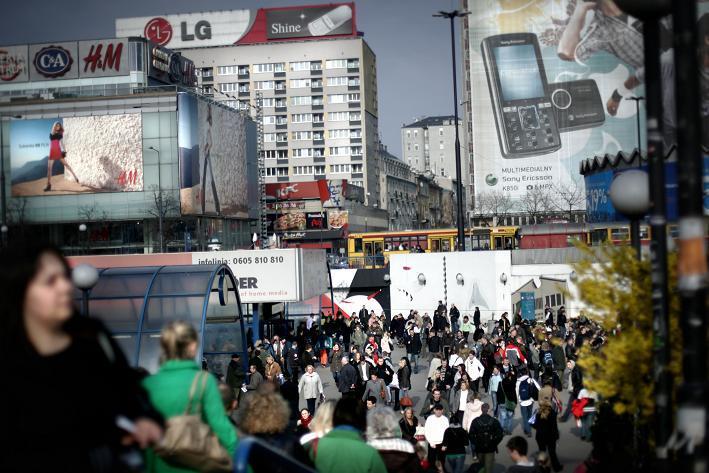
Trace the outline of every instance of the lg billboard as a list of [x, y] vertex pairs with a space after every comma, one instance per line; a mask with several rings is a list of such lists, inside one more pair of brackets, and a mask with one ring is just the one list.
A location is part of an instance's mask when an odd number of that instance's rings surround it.
[[316, 39], [326, 37], [357, 36], [354, 3], [317, 5], [251, 10], [235, 10], [116, 19], [116, 31], [119, 36], [142, 36], [159, 45], [177, 49], [261, 43], [273, 41]]

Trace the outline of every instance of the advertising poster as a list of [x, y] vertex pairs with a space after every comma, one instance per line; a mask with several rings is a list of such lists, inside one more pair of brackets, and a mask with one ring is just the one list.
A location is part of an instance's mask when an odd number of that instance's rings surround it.
[[132, 191], [143, 191], [142, 118], [140, 113], [128, 114], [24, 120], [15, 120], [10, 123], [10, 144], [12, 196], [29, 196]]
[[270, 9], [266, 10], [267, 39], [279, 39], [343, 35], [353, 35], [353, 8], [351, 4], [341, 5], [309, 6], [305, 7]]
[[323, 230], [327, 229], [327, 212], [307, 212], [306, 215], [306, 230]]
[[347, 228], [349, 221], [349, 216], [347, 210], [329, 210], [327, 214], [328, 225], [330, 229], [336, 229]]
[[28, 60], [28, 47], [24, 45], [22, 46], [4, 46], [0, 47], [0, 83], [20, 82], [24, 82], [29, 79]]
[[[506, 194], [515, 204], [515, 209], [520, 210], [520, 202], [527, 193], [544, 192], [559, 206], [560, 196], [574, 192], [584, 196], [583, 181], [578, 172], [580, 161], [590, 157], [632, 150], [638, 147], [637, 104], [639, 108], [641, 130], [645, 129], [644, 104], [633, 101], [631, 97], [644, 96], [643, 45], [641, 23], [619, 10], [613, 1], [533, 0], [520, 7], [517, 2], [498, 0], [469, 0], [470, 83], [477, 85], [471, 89], [475, 182], [478, 206], [487, 194]], [[583, 208], [583, 200], [577, 206]]]
[[186, 93], [178, 93], [178, 123], [179, 177], [181, 212], [186, 215], [219, 215], [245, 218], [248, 214], [248, 203], [246, 161], [247, 143], [246, 119], [242, 114], [199, 100], [193, 95]]

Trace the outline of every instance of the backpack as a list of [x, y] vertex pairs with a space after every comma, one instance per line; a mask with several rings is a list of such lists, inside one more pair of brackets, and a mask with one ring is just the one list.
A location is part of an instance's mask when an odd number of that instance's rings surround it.
[[519, 386], [519, 400], [522, 401], [528, 401], [531, 397], [532, 399], [529, 379], [522, 381]]
[[543, 364], [549, 366], [553, 368], [554, 362], [553, 364], [553, 359], [552, 355], [550, 351], [548, 351], [544, 353], [543, 362]]
[[539, 390], [536, 384], [530, 379], [528, 379], [528, 385], [529, 393], [532, 399], [536, 401], [538, 401], [539, 397]]
[[509, 360], [511, 365], [515, 367], [519, 366], [519, 364], [520, 364], [517, 350], [512, 348], [508, 348], [510, 349], [506, 349], [506, 355]]
[[478, 418], [471, 425], [471, 430], [469, 436], [475, 446], [476, 450], [486, 452], [492, 452], [496, 450], [497, 446], [503, 437], [502, 427], [492, 418], [487, 423], [483, 418]]

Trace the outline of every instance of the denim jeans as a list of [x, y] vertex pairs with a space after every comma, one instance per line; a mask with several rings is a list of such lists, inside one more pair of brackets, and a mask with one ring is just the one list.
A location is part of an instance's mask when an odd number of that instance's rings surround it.
[[529, 404], [531, 405], [525, 406], [520, 405], [520, 407], [522, 418], [522, 426], [524, 433], [528, 435], [531, 434], [531, 427], [529, 423], [529, 420], [532, 414], [534, 404]]
[[465, 455], [447, 455], [445, 461], [445, 471], [451, 473], [461, 473], [464, 471]]
[[413, 368], [414, 373], [418, 373], [418, 355], [410, 352], [409, 357], [410, 362], [413, 366], [412, 370]]
[[504, 405], [500, 405], [499, 408], [499, 420], [502, 427], [505, 432], [511, 432], [512, 428], [512, 419], [514, 415], [514, 411], [510, 411], [506, 409]]
[[591, 440], [591, 427], [593, 424], [595, 417], [595, 413], [591, 412], [589, 413], [585, 413], [581, 419], [581, 438], [585, 440]]
[[498, 411], [497, 392], [495, 391], [496, 392], [491, 392], [492, 408], [492, 413], [493, 417], [497, 417]]

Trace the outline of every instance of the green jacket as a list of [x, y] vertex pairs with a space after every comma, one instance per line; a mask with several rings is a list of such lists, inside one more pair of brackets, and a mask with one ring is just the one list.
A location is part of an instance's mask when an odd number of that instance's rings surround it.
[[317, 447], [311, 443], [310, 454], [319, 473], [387, 473], [387, 469], [377, 450], [365, 443], [357, 431], [346, 428], [335, 428], [317, 441]]
[[[153, 406], [167, 419], [184, 413], [188, 402], [190, 388], [195, 376], [202, 370], [194, 360], [171, 360], [164, 363], [160, 368], [158, 373], [143, 380], [143, 386], [147, 391]], [[209, 425], [227, 451], [233, 456], [237, 443], [237, 437], [235, 429], [228, 419], [224, 409], [216, 381], [213, 376], [209, 376], [206, 385], [202, 402], [202, 417], [205, 423]], [[146, 452], [146, 472], [185, 473], [193, 471], [191, 470], [175, 467], [166, 463], [149, 448]]]

